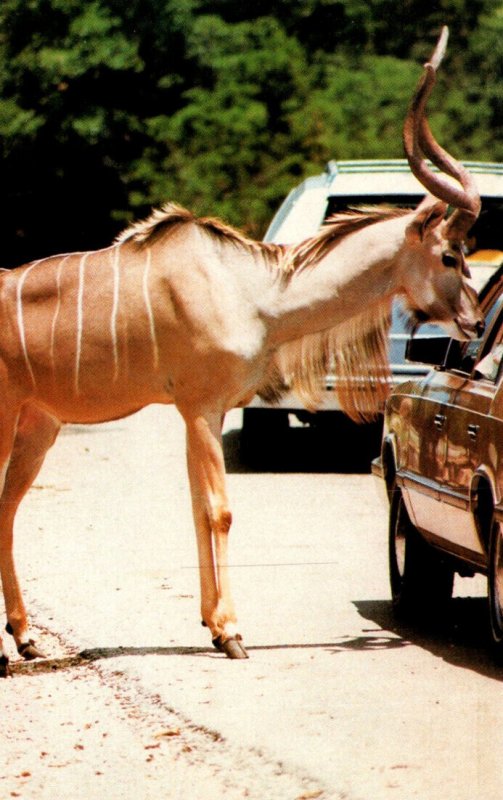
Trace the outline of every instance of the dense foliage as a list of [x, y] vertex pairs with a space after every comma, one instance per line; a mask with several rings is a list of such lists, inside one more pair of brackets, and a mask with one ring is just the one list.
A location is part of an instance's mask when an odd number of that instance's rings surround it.
[[280, 199], [302, 176], [320, 171], [329, 158], [401, 157], [401, 125], [412, 88], [442, 24], [451, 26], [450, 48], [431, 107], [431, 123], [439, 139], [459, 157], [503, 161], [503, 3], [492, 0], [401, 0], [256, 0], [252, 4], [227, 0], [18, 0], [3, 0], [0, 9], [0, 169], [3, 237], [0, 263], [8, 265], [56, 251], [86, 248], [106, 244], [128, 220], [171, 198], [200, 213], [216, 214], [259, 237]]

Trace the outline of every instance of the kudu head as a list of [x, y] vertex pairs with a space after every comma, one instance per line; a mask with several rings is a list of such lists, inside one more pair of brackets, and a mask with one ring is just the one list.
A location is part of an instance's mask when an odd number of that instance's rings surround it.
[[[424, 71], [418, 83], [404, 124], [403, 135], [405, 152], [412, 172], [430, 193], [417, 208], [414, 220], [407, 231], [408, 262], [404, 271], [404, 290], [413, 325], [428, 321], [441, 323], [450, 335], [458, 339], [475, 338], [483, 332], [483, 317], [479, 308], [476, 293], [468, 283], [469, 273], [464, 256], [464, 240], [479, 215], [481, 202], [473, 176], [437, 143], [432, 134], [425, 115], [426, 105], [435, 82], [436, 72], [443, 58], [447, 43], [448, 29], [444, 27], [430, 61], [424, 65]], [[424, 157], [429, 159], [441, 172], [433, 172]], [[456, 180], [459, 185], [447, 180], [445, 174]], [[453, 208], [452, 214], [446, 218], [448, 206]]]

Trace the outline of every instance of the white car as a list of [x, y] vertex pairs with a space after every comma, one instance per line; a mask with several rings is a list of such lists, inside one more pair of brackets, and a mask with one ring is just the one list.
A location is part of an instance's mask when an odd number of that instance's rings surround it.
[[[406, 160], [387, 160], [383, 161], [331, 161], [323, 173], [307, 179], [290, 192], [276, 213], [264, 237], [265, 241], [280, 244], [294, 244], [314, 235], [329, 216], [352, 207], [384, 204], [411, 207], [417, 206], [425, 193], [422, 186], [411, 173]], [[503, 262], [503, 164], [475, 162], [464, 162], [466, 167], [475, 175], [482, 201], [482, 210], [473, 230], [468, 259], [475, 287], [479, 289], [487, 279]], [[242, 444], [243, 450], [252, 450], [265, 435], [271, 435], [285, 429], [293, 415], [300, 421], [315, 424], [331, 423], [337, 425], [340, 432], [355, 430], [355, 425], [341, 412], [337, 394], [337, 375], [327, 374], [324, 383], [323, 399], [318, 414], [307, 412], [293, 393], [287, 392], [275, 406], [256, 396], [243, 412]], [[401, 316], [399, 304], [395, 304], [390, 339], [390, 357], [393, 386], [410, 379], [422, 377], [429, 369], [418, 364], [408, 364], [405, 359], [406, 344], [410, 335]], [[376, 455], [379, 450], [382, 419], [373, 424], [364, 425], [359, 433], [368, 444], [369, 456]], [[426, 325], [421, 327], [421, 335], [444, 336], [444, 332], [436, 326]]]

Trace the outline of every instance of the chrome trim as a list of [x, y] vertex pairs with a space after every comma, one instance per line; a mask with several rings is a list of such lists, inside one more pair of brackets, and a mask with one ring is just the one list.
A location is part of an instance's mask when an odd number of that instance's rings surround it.
[[433, 479], [428, 478], [409, 472], [401, 471], [397, 473], [397, 480], [404, 488], [424, 494], [439, 501], [466, 511], [470, 511], [470, 497], [460, 493], [448, 486]]
[[438, 482], [410, 473], [397, 470], [396, 476], [397, 484], [409, 491], [415, 491], [439, 501], [439, 486]]

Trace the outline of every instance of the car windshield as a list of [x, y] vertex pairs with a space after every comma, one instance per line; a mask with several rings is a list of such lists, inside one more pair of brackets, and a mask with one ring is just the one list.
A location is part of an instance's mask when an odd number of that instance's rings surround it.
[[422, 195], [403, 195], [391, 194], [387, 195], [383, 194], [370, 194], [366, 195], [360, 193], [356, 195], [332, 196], [328, 198], [328, 202], [326, 218], [334, 214], [361, 207], [370, 206], [382, 205], [407, 208], [414, 208], [419, 204], [422, 199]]
[[[468, 246], [470, 253], [481, 250], [503, 250], [503, 200], [500, 198], [484, 197], [480, 214], [475, 224], [469, 233]], [[415, 208], [422, 199], [422, 195], [374, 194], [357, 194], [359, 195], [329, 196], [325, 218], [337, 213], [360, 207], [380, 205], [408, 208]]]

